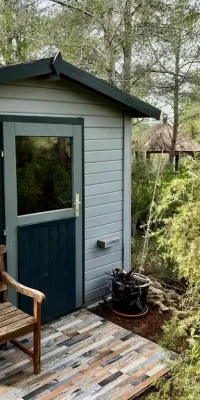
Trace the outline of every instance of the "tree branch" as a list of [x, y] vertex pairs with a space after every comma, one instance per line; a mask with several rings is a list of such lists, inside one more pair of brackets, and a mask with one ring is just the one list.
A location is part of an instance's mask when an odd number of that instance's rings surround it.
[[50, 0], [52, 3], [60, 5], [69, 9], [72, 9], [80, 12], [91, 18], [92, 18], [98, 22], [106, 34], [106, 29], [104, 24], [103, 24], [101, 20], [100, 20], [94, 15], [88, 11], [84, 9], [78, 7], [70, 4], [68, 4], [61, 0]]
[[55, 3], [64, 7], [66, 7], [70, 9], [70, 8], [78, 11], [84, 13], [84, 14], [93, 18], [94, 18], [93, 14], [91, 14], [91, 13], [76, 6], [69, 4], [68, 4], [61, 0], [49, 0], [54, 3]]
[[145, 118], [140, 119], [142, 120], [137, 121], [137, 122], [132, 124], [133, 127], [139, 124], [145, 120]]

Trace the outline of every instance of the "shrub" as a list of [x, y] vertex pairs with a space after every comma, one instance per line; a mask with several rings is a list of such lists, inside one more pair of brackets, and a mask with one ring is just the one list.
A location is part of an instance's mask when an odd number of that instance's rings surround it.
[[174, 317], [164, 328], [164, 337], [162, 343], [175, 351], [181, 351], [182, 358], [172, 365], [171, 369], [172, 373], [171, 378], [161, 385], [158, 395], [154, 395], [154, 398], [165, 400], [195, 400], [200, 397], [200, 216], [200, 164], [194, 161], [182, 171], [182, 173], [166, 184], [164, 184], [160, 193], [160, 198], [157, 205], [154, 220], [158, 227], [156, 234], [159, 248], [163, 253], [166, 258], [171, 260], [180, 279], [184, 278], [187, 283], [187, 289], [182, 302], [182, 307], [185, 312], [186, 317], [182, 320]]

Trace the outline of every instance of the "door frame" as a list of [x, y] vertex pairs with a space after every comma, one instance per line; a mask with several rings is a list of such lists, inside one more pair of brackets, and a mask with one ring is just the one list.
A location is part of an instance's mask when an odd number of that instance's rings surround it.
[[[3, 159], [4, 155], [3, 136], [3, 122], [12, 122], [29, 123], [52, 124], [73, 125], [77, 125], [81, 126], [82, 150], [82, 208], [82, 230], [81, 234], [82, 238], [82, 287], [77, 284], [80, 279], [76, 279], [76, 309], [80, 307], [85, 303], [85, 173], [84, 150], [84, 118], [62, 117], [33, 116], [13, 115], [0, 115], [0, 146], [1, 158], [0, 163], [2, 167], [1, 169], [4, 169], [4, 164]], [[1, 211], [0, 218], [0, 229], [1, 225], [5, 227], [5, 196], [4, 191], [0, 196], [4, 207]], [[0, 185], [4, 186], [4, 170], [3, 170], [0, 179]], [[79, 274], [77, 274], [77, 278], [81, 278]], [[80, 297], [80, 288], [82, 293]], [[76, 255], [78, 250], [76, 247]], [[2, 236], [0, 231], [0, 238]], [[2, 179], [3, 185], [1, 182]]]

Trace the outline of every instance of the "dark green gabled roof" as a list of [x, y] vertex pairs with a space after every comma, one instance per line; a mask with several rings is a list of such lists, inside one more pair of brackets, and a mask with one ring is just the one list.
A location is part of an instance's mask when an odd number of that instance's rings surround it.
[[150, 118], [160, 119], [160, 110], [141, 100], [127, 93], [122, 91], [116, 87], [69, 63], [63, 60], [60, 52], [53, 58], [43, 59], [30, 62], [6, 66], [0, 68], [0, 83], [5, 83], [18, 80], [26, 79], [34, 77], [46, 77], [55, 75], [63, 79], [65, 79], [88, 89], [95, 93], [112, 100], [117, 104], [121, 106], [130, 113], [134, 117], [139, 118], [152, 117]]

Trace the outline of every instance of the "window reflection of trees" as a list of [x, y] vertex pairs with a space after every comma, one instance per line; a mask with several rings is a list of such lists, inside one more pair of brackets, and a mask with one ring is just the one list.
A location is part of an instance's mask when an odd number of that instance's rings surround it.
[[72, 194], [71, 163], [71, 139], [62, 137], [16, 137], [17, 178], [18, 213], [18, 215], [22, 215], [34, 213], [61, 209], [71, 207]]

